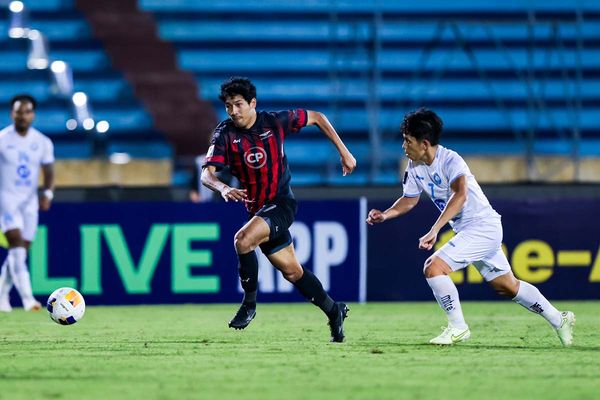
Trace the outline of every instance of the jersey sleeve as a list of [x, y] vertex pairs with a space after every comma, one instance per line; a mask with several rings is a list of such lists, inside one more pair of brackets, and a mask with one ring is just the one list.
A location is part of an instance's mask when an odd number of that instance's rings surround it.
[[404, 173], [403, 180], [403, 197], [419, 197], [423, 189], [418, 185], [416, 180], [414, 174], [410, 168], [410, 164], [408, 165]]
[[54, 154], [54, 147], [52, 142], [50, 139], [46, 138], [44, 146], [44, 151], [41, 160], [41, 164], [44, 165], [48, 165], [54, 163], [55, 159]]
[[291, 133], [297, 133], [301, 129], [307, 125], [308, 114], [307, 110], [301, 109], [296, 109], [294, 110], [281, 111], [274, 113], [275, 117], [279, 120], [283, 127], [285, 136]]
[[202, 167], [210, 165], [216, 166], [219, 169], [224, 167], [228, 163], [227, 156], [225, 136], [223, 130], [217, 129], [214, 133], [210, 143], [209, 149], [207, 151], [205, 159]]
[[452, 152], [447, 159], [444, 166], [443, 170], [450, 186], [457, 178], [471, 173], [466, 163], [462, 157], [456, 153]]

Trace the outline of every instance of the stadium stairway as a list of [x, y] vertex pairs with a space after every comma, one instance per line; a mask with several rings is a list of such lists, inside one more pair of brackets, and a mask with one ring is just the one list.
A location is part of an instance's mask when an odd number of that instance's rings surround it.
[[173, 146], [177, 155], [197, 155], [206, 151], [212, 130], [216, 123], [216, 117], [211, 104], [198, 98], [199, 90], [193, 75], [178, 68], [174, 50], [169, 42], [161, 40], [156, 34], [156, 24], [151, 14], [138, 10], [136, 0], [96, 0], [92, 2], [84, 0], [76, 0], [76, 6], [84, 13], [91, 26], [95, 37], [101, 40], [114, 65], [122, 71], [133, 87], [136, 97], [142, 101], [148, 111], [152, 114], [156, 128], [165, 133]]
[[8, 38], [9, 13], [5, 2], [0, 9], [0, 45], [0, 102], [6, 105], [5, 112], [0, 112], [0, 123], [2, 127], [11, 123], [8, 103], [11, 97], [18, 93], [30, 93], [39, 101], [34, 125], [52, 139], [55, 145], [57, 185], [62, 186], [128, 185], [167, 185], [171, 183], [172, 161], [172, 148], [161, 133], [154, 128], [152, 118], [135, 97], [131, 87], [119, 71], [115, 69], [102, 46], [93, 36], [90, 27], [80, 12], [76, 10], [73, 0], [25, 0], [24, 4], [29, 16], [29, 27], [43, 33], [48, 40], [50, 48], [50, 61], [61, 60], [69, 64], [73, 73], [74, 90], [87, 93], [95, 121], [106, 120], [111, 124], [108, 132], [102, 134], [81, 129], [71, 131], [66, 128], [66, 121], [72, 117], [71, 100], [58, 95], [48, 70], [27, 70], [28, 40]]

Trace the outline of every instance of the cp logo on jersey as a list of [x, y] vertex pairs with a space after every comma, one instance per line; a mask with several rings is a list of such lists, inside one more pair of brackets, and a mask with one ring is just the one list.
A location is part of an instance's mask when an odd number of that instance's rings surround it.
[[266, 152], [263, 148], [257, 147], [253, 147], [244, 153], [244, 158], [245, 162], [249, 167], [254, 169], [258, 169], [264, 166], [267, 160], [267, 156]]
[[24, 179], [30, 176], [31, 172], [27, 166], [28, 165], [19, 165], [17, 169], [17, 174], [20, 178]]

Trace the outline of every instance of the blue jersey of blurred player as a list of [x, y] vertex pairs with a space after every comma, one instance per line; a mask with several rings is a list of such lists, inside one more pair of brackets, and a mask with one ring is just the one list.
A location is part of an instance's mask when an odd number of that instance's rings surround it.
[[[54, 152], [51, 140], [31, 126], [35, 115], [36, 102], [30, 95], [18, 95], [11, 100], [11, 117], [14, 123], [0, 131], [0, 226], [9, 244], [8, 255], [2, 266], [0, 274], [0, 311], [8, 312], [12, 310], [9, 299], [9, 293], [14, 283], [20, 295], [25, 310], [38, 310], [42, 307], [33, 297], [29, 273], [26, 263], [27, 251], [35, 236], [38, 223], [38, 209], [48, 210], [53, 196], [53, 172]], [[39, 199], [37, 193], [40, 170], [43, 170], [44, 188], [43, 194]]]
[[457, 235], [427, 259], [424, 266], [424, 275], [438, 303], [447, 315], [448, 325], [440, 335], [430, 340], [432, 344], [448, 345], [466, 340], [472, 335], [462, 313], [457, 288], [448, 275], [473, 263], [483, 277], [501, 295], [509, 297], [528, 310], [544, 317], [555, 329], [563, 345], [572, 345], [572, 333], [575, 317], [572, 312], [559, 312], [533, 285], [515, 278], [508, 261], [501, 248], [503, 233], [500, 215], [494, 210], [461, 156], [439, 144], [443, 123], [432, 110], [420, 109], [406, 115], [402, 124], [403, 147], [409, 160], [403, 179], [403, 196], [384, 212], [374, 209], [370, 211], [366, 222], [371, 225], [398, 217], [410, 211], [418, 202], [423, 190], [442, 213], [429, 231], [419, 239], [419, 248], [430, 251], [436, 242], [440, 229], [449, 223]]

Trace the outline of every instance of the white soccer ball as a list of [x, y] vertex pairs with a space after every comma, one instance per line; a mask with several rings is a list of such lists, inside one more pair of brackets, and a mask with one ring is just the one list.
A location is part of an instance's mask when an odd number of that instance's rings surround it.
[[76, 323], [83, 317], [85, 310], [85, 302], [82, 295], [75, 289], [67, 287], [63, 287], [56, 290], [49, 296], [46, 307], [51, 319], [55, 322], [62, 325], [70, 325]]

